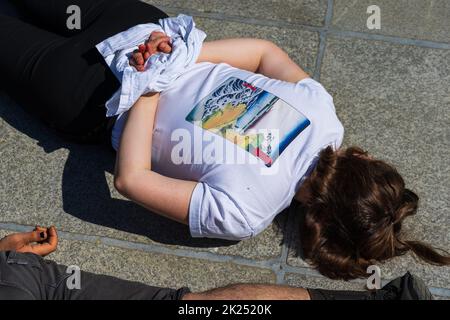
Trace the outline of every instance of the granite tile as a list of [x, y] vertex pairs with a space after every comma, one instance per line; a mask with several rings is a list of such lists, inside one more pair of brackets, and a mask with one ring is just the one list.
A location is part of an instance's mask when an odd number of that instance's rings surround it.
[[[450, 15], [450, 2], [446, 0], [377, 0], [376, 2], [368, 0], [334, 0], [332, 27], [338, 30], [346, 30], [378, 34], [423, 40], [429, 40], [450, 43], [450, 23], [448, 23]], [[371, 5], [377, 5], [380, 9], [381, 30], [371, 30], [367, 28], [367, 20], [370, 16], [367, 12], [367, 8]]]
[[147, 2], [163, 8], [175, 8], [177, 13], [184, 13], [192, 11], [203, 13], [209, 13], [218, 14], [224, 17], [238, 17], [245, 21], [247, 19], [258, 19], [263, 21], [280, 22], [284, 23], [287, 22], [315, 26], [323, 26], [327, 9], [327, 0], [293, 0], [273, 1], [269, 0], [247, 1], [231, 0], [227, 1], [213, 0], [179, 0], [157, 1], [150, 1], [144, 0]]

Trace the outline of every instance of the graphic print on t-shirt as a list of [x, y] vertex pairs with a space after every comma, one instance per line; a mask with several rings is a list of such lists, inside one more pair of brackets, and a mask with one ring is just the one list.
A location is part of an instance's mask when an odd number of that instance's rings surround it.
[[269, 168], [292, 141], [306, 128], [310, 125], [310, 121], [296, 109], [278, 97], [241, 79], [234, 77], [230, 77], [199, 102], [187, 116], [186, 120], [204, 129], [214, 133], [234, 143], [263, 161]]

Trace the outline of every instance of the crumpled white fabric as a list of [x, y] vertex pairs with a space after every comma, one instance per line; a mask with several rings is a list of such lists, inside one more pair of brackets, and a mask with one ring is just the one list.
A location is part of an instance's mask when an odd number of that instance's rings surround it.
[[[172, 17], [159, 20], [159, 25], [152, 23], [138, 25], [107, 39], [96, 45], [97, 50], [101, 53], [109, 67], [121, 83], [121, 87], [106, 103], [107, 117], [119, 115], [129, 110], [141, 95], [151, 92], [161, 92], [171, 84], [176, 78], [197, 61], [206, 33], [196, 28], [193, 17], [181, 14], [176, 17]], [[162, 31], [171, 37], [172, 50], [170, 54], [161, 53], [155, 54], [145, 62], [145, 71], [139, 72], [129, 64], [129, 58], [138, 45], [144, 43], [153, 31]]]

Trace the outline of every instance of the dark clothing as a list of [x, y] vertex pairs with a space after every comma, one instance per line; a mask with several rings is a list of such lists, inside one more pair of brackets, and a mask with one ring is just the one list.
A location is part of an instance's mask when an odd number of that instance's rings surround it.
[[[28, 111], [36, 115], [51, 127], [71, 137], [81, 137], [80, 141], [87, 140], [94, 140], [99, 136], [105, 135], [105, 129], [110, 129], [113, 123], [106, 118], [105, 103], [119, 87], [120, 83], [112, 73], [94, 46], [100, 42], [111, 36], [141, 23], [157, 23], [159, 19], [168, 17], [165, 13], [153, 6], [136, 0], [1, 0], [12, 2], [20, 16], [11, 17], [11, 11], [4, 10], [0, 14], [0, 41], [2, 49], [0, 53], [0, 86]], [[72, 5], [79, 6], [81, 15], [81, 30], [67, 28], [67, 21], [73, 12], [66, 9]]]
[[432, 300], [434, 299], [431, 293], [423, 281], [419, 278], [407, 272], [404, 276], [393, 279], [380, 290], [366, 291], [342, 291], [318, 289], [308, 289], [311, 300]]
[[148, 286], [137, 282], [127, 281], [104, 275], [98, 275], [81, 271], [80, 276], [80, 289], [70, 289], [67, 283], [74, 284], [67, 267], [44, 259], [36, 255], [28, 253], [23, 254], [12, 251], [10, 252], [0, 252], [0, 300], [180, 300], [186, 293], [190, 292], [188, 288], [183, 288], [178, 290]]

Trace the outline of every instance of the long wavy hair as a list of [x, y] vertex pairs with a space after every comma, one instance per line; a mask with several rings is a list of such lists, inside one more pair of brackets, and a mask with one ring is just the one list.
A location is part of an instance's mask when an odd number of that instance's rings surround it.
[[301, 228], [301, 240], [304, 256], [324, 275], [330, 278], [347, 280], [367, 276], [367, 267], [393, 257], [402, 255], [410, 250], [426, 262], [437, 265], [450, 265], [450, 257], [445, 251], [433, 248], [422, 242], [406, 240], [401, 233], [402, 223], [406, 217], [416, 214], [419, 198], [415, 193], [405, 187], [404, 180], [396, 169], [382, 161], [368, 158], [367, 153], [359, 148], [355, 147], [335, 151], [329, 146], [321, 152], [317, 165], [308, 180], [309, 197], [305, 204], [306, 208], [305, 220]]

